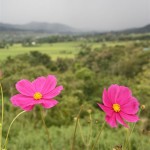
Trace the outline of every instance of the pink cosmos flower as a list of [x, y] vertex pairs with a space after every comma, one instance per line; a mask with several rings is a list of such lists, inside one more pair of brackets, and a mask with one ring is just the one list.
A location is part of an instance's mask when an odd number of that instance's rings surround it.
[[117, 122], [126, 127], [128, 127], [124, 120], [125, 120], [128, 122], [137, 122], [139, 119], [137, 115], [135, 114], [138, 112], [139, 108], [139, 103], [136, 98], [132, 96], [132, 93], [129, 88], [124, 86], [120, 86], [116, 84], [115, 85], [111, 85], [108, 89], [108, 91], [105, 90], [107, 89], [104, 89], [103, 94], [103, 103], [104, 105], [98, 103], [99, 107], [106, 113], [106, 115], [105, 119], [108, 124], [112, 127], [117, 127]]
[[16, 95], [15, 95], [11, 97], [11, 101], [13, 105], [19, 107], [24, 110], [28, 111], [32, 110], [34, 106], [39, 104], [41, 105], [45, 108], [50, 108], [54, 106], [59, 102], [55, 100], [54, 97], [60, 94], [61, 90], [63, 90], [63, 86], [60, 86], [56, 87], [57, 81], [56, 77], [52, 75], [48, 75], [48, 77], [39, 77], [33, 81], [31, 82], [27, 80], [24, 79], [17, 82], [16, 85], [16, 89], [21, 93]]

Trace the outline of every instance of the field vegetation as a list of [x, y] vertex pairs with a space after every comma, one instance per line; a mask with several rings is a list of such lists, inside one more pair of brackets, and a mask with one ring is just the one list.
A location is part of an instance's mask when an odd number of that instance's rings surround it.
[[[124, 36], [120, 35], [101, 35], [103, 36], [96, 35], [73, 38], [71, 41], [68, 37], [63, 41], [59, 40], [45, 43], [45, 39], [36, 40], [36, 44], [31, 42], [27, 44], [18, 41], [10, 45], [8, 41], [7, 47], [0, 48], [0, 81], [3, 87], [5, 108], [4, 117], [5, 117], [3, 139], [6, 137], [6, 132], [11, 121], [21, 110], [18, 108], [13, 107], [9, 100], [12, 95], [16, 94], [15, 83], [21, 79], [26, 79], [33, 80], [39, 76], [46, 76], [49, 74], [53, 74], [57, 76], [59, 84], [65, 86], [62, 94], [57, 97], [59, 103], [56, 107], [44, 111], [46, 123], [50, 133], [52, 142], [53, 150], [70, 150], [76, 121], [81, 105], [83, 105], [83, 109], [80, 115], [79, 120], [76, 137], [75, 148], [77, 150], [90, 150], [97, 134], [101, 127], [104, 120], [104, 114], [97, 105], [97, 102], [102, 103], [102, 93], [104, 88], [108, 88], [112, 84], [117, 84], [127, 86], [133, 91], [133, 95], [138, 98], [140, 105], [145, 105], [146, 108], [140, 113], [140, 120], [136, 125], [129, 144], [129, 150], [148, 150], [150, 143], [150, 110], [149, 112], [150, 103], [149, 99], [150, 95], [150, 42], [147, 38], [147, 33], [145, 36], [141, 34], [137, 36], [129, 35]], [[35, 107], [33, 111], [25, 113], [25, 114], [19, 117], [13, 126], [9, 137], [8, 150], [45, 150], [49, 149], [48, 141], [40, 116], [39, 107]], [[111, 150], [115, 147], [123, 145], [125, 138], [129, 134], [129, 130], [119, 125], [119, 127], [115, 129], [106, 124], [101, 136], [94, 150]], [[133, 126], [133, 124], [128, 125]]]

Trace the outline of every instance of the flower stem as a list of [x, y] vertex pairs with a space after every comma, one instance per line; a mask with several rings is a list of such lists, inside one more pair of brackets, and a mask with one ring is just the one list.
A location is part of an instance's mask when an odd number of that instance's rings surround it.
[[72, 146], [71, 145], [71, 150], [74, 150], [75, 144], [75, 138], [78, 124], [80, 114], [83, 108], [83, 104], [80, 108], [79, 113], [78, 113], [76, 122], [74, 131], [73, 135]]
[[41, 117], [43, 124], [45, 128], [45, 132], [46, 131], [48, 137], [50, 150], [52, 150], [51, 140], [49, 132], [44, 119], [43, 110], [41, 108]]
[[8, 141], [8, 137], [10, 132], [11, 127], [15, 120], [22, 114], [26, 112], [27, 111], [23, 111], [21, 112], [14, 118], [10, 124], [9, 129], [8, 127], [7, 135], [5, 140], [4, 149], [6, 150]]
[[92, 150], [94, 150], [96, 143], [97, 145], [98, 139], [99, 139], [105, 125], [105, 120], [104, 123], [103, 123], [101, 128], [96, 138], [96, 140], [94, 144], [93, 145]]
[[90, 122], [89, 133], [89, 137], [87, 145], [87, 150], [88, 150], [92, 140], [92, 117], [90, 112]]
[[1, 102], [2, 106], [2, 112], [1, 117], [0, 130], [0, 149], [2, 149], [2, 132], [3, 124], [4, 110], [4, 104], [3, 91], [1, 83], [0, 84], [1, 97], [2, 103]]
[[83, 134], [80, 122], [80, 118], [78, 121], [79, 129], [82, 141], [85, 146], [86, 146], [86, 144]]
[[[135, 122], [132, 127], [131, 132], [130, 132], [128, 137], [127, 138], [124, 145], [123, 150], [124, 150], [128, 149], [128, 145], [130, 140], [130, 138], [132, 134], [134, 129], [137, 122]], [[139, 116], [141, 112], [141, 110], [140, 108], [138, 115]]]

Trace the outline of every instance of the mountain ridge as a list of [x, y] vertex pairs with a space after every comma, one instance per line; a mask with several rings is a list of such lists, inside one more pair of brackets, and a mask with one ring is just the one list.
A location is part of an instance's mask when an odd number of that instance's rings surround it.
[[[104, 31], [104, 32], [96, 30], [90, 31], [84, 31], [80, 29], [74, 28], [70, 26], [63, 24], [59, 23], [55, 23], [39, 22], [31, 22], [29, 23], [20, 25], [18, 24], [0, 23], [0, 31], [5, 31], [9, 32], [13, 31], [17, 32], [21, 31], [22, 32], [30, 32], [41, 33], [58, 34], [67, 34], [84, 33], [109, 33], [109, 31]], [[123, 33], [127, 34], [134, 33], [146, 33], [150, 32], [150, 24], [148, 24], [142, 27], [131, 28], [123, 30], [113, 31], [113, 30], [110, 32], [115, 33]]]
[[59, 23], [55, 23], [39, 22], [31, 22], [29, 23], [20, 25], [16, 24], [0, 23], [0, 31], [20, 31], [24, 32], [28, 31], [37, 32], [52, 33], [72, 33], [79, 32], [79, 30], [72, 27], [68, 26], [64, 24]]

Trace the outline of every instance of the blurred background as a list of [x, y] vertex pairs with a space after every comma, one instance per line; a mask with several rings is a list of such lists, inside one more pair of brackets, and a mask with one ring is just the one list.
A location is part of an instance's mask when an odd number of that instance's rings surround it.
[[[150, 143], [150, 85], [150, 0], [112, 0], [53, 0], [0, 0], [0, 81], [3, 87], [5, 107], [4, 122], [4, 129], [3, 138], [5, 138], [8, 127], [13, 118], [21, 111], [20, 108], [13, 107], [9, 100], [12, 95], [16, 94], [15, 83], [21, 79], [28, 79], [32, 81], [39, 76], [46, 76], [50, 74], [56, 75], [58, 79], [58, 84], [64, 86], [64, 90], [57, 98], [59, 102], [57, 106], [49, 110], [45, 110], [45, 119], [51, 135], [53, 150], [70, 150], [77, 115], [80, 109], [83, 104], [83, 109], [81, 113], [77, 130], [76, 142], [75, 146], [76, 150], [90, 150], [96, 135], [102, 125], [104, 118], [104, 113], [97, 107], [97, 102], [102, 103], [102, 93], [104, 88], [108, 88], [112, 84], [117, 84], [127, 86], [133, 91], [133, 95], [138, 99], [141, 105], [145, 105], [145, 109], [140, 113], [140, 120], [136, 125], [129, 144], [130, 150], [148, 150]], [[35, 107], [33, 111], [20, 116], [14, 124], [11, 131], [8, 146], [8, 150], [49, 150], [48, 140], [40, 116], [39, 107]], [[125, 137], [130, 131], [120, 126], [116, 129], [112, 129], [107, 124], [95, 149], [98, 150], [109, 150], [116, 149], [122, 145]]]

